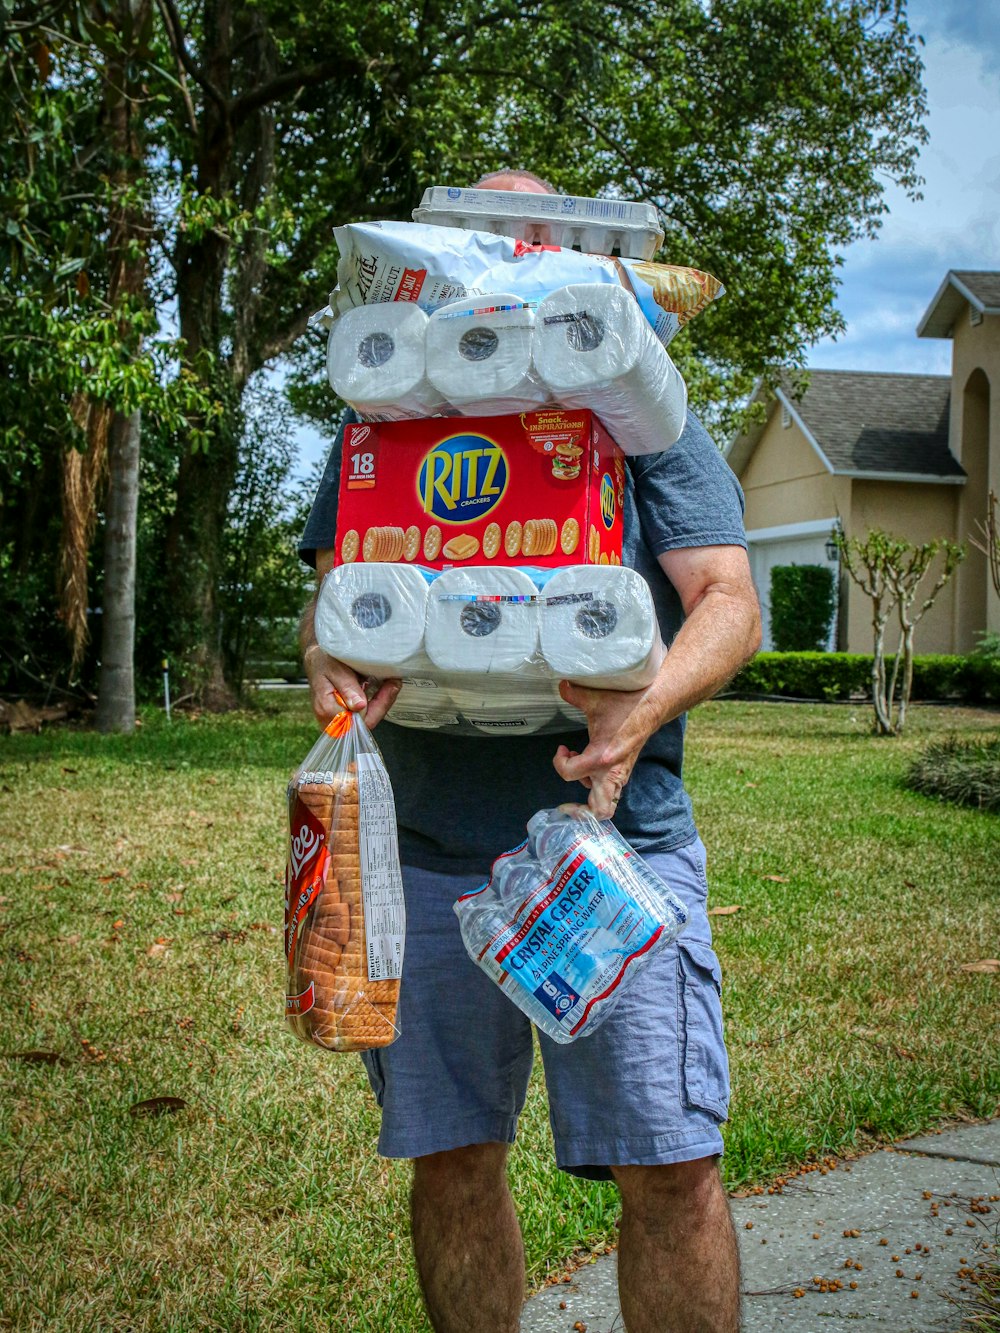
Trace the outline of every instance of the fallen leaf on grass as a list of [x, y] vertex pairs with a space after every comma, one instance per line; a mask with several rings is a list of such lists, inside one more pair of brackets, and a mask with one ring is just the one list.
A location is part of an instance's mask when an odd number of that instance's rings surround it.
[[98, 877], [98, 882], [104, 884], [110, 883], [117, 879], [123, 879], [127, 877], [127, 872], [121, 871], [116, 871], [106, 875]]
[[759, 787], [759, 783], [748, 781], [744, 783], [744, 787], [749, 788], [755, 788]]
[[140, 1101], [131, 1105], [128, 1113], [133, 1117], [152, 1116], [175, 1113], [187, 1107], [188, 1103], [183, 1098], [168, 1095], [154, 1097]]
[[781, 883], [786, 883], [790, 882], [789, 877], [781, 875], [771, 874], [767, 874], [762, 876], [763, 879], [774, 882]]
[[55, 1052], [43, 1050], [26, 1050], [9, 1053], [8, 1058], [20, 1060], [26, 1063], [53, 1065], [63, 1063], [63, 1057]]
[[731, 915], [741, 910], [741, 905], [732, 905], [730, 906], [721, 906], [712, 908], [708, 910], [707, 915], [715, 915], [719, 916], [726, 915]]
[[173, 940], [166, 938], [161, 938], [151, 944], [147, 950], [147, 956], [152, 957], [160, 956], [167, 951]]
[[960, 965], [960, 970], [973, 973], [996, 973], [1000, 972], [1000, 959], [984, 959], [973, 962], [967, 963]]

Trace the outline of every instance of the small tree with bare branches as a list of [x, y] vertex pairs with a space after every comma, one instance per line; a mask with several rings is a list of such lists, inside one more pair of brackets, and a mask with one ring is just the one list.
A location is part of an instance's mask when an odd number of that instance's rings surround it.
[[996, 592], [1000, 596], [1000, 520], [998, 520], [998, 498], [995, 492], [991, 490], [989, 496], [986, 521], [977, 520], [976, 526], [979, 531], [979, 537], [970, 537], [971, 544], [985, 554], [987, 558], [992, 583]]
[[[871, 529], [863, 540], [847, 538], [838, 525], [833, 534], [843, 566], [853, 581], [871, 598], [873, 634], [872, 693], [875, 733], [898, 736], [904, 728], [912, 684], [915, 628], [965, 556], [965, 548], [943, 539], [916, 545], [878, 529]], [[901, 632], [890, 675], [886, 667], [886, 630], [894, 615]], [[936, 581], [920, 600], [920, 585], [939, 555], [942, 561]]]

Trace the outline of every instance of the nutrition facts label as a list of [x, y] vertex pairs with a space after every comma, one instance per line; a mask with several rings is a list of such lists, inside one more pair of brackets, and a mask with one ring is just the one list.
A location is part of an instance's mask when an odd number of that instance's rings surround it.
[[367, 954], [367, 973], [370, 981], [397, 979], [401, 976], [405, 923], [403, 891], [398, 852], [393, 792], [380, 757], [374, 754], [358, 754], [357, 761], [359, 796], [359, 842]]

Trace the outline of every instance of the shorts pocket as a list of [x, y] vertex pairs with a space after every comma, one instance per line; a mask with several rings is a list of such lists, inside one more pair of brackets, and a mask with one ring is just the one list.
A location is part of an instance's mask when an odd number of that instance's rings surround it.
[[361, 1052], [361, 1058], [365, 1067], [370, 1085], [380, 1109], [383, 1105], [385, 1092], [385, 1074], [382, 1061], [382, 1054], [378, 1048]]
[[686, 1105], [707, 1111], [721, 1121], [727, 1118], [730, 1091], [728, 1062], [723, 1035], [721, 999], [721, 968], [715, 953], [707, 944], [678, 939], [678, 956], [680, 1076], [682, 1096]]

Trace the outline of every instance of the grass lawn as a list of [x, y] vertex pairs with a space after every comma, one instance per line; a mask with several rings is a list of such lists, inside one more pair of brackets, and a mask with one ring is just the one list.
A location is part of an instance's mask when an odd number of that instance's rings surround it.
[[[293, 1040], [280, 1018], [284, 782], [315, 734], [303, 693], [263, 697], [266, 712], [165, 721], [151, 710], [134, 739], [65, 731], [0, 739], [0, 981], [5, 1017], [0, 1053], [0, 1327], [21, 1330], [365, 1330], [406, 1333], [425, 1328], [407, 1247], [407, 1168], [374, 1155], [377, 1112], [356, 1058], [321, 1054]], [[722, 965], [734, 1094], [723, 1166], [731, 1189], [765, 1183], [807, 1161], [849, 1152], [953, 1118], [994, 1116], [1000, 1109], [1000, 1065], [996, 1050], [997, 976], [961, 970], [963, 964], [1000, 955], [1000, 817], [914, 795], [900, 783], [910, 757], [928, 737], [997, 733], [998, 713], [914, 706], [904, 739], [874, 739], [866, 708], [710, 702], [691, 716], [686, 774], [709, 853], [710, 906], [740, 908], [712, 918]], [[543, 1088], [534, 1082], [511, 1169], [534, 1284], [580, 1247], [599, 1249], [614, 1237], [616, 1191], [559, 1175], [552, 1166]], [[176, 1114], [133, 1115], [136, 1102], [169, 1095], [187, 1103]]]

